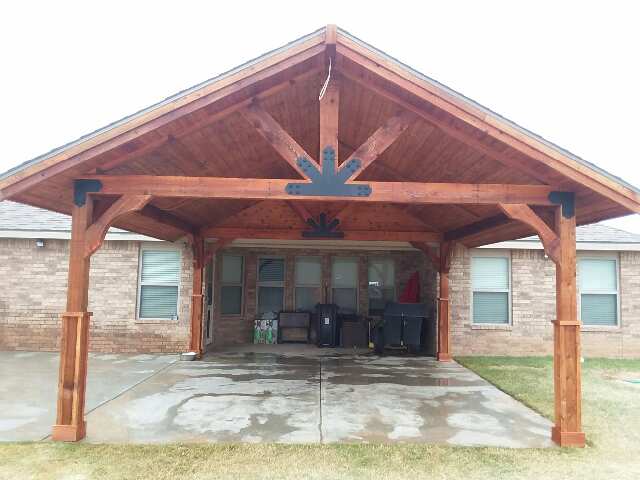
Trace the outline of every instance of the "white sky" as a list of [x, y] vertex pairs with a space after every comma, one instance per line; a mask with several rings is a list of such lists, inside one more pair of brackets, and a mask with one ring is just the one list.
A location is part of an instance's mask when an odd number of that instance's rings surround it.
[[[148, 2], [97, 2], [3, 2], [0, 8], [0, 77], [2, 149], [0, 155], [0, 172], [38, 155], [323, 26], [331, 22], [424, 73], [633, 184], [640, 186], [637, 113], [640, 109], [640, 27], [640, 3], [623, 1], [437, 2], [316, 1]], [[636, 215], [608, 223], [640, 234], [640, 217]]]

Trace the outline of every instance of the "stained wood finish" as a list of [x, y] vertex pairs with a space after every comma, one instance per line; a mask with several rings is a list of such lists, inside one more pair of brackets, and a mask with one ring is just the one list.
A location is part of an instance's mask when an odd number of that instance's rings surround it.
[[[302, 230], [286, 229], [276, 229], [260, 228], [256, 229], [246, 228], [222, 227], [215, 227], [202, 230], [202, 233], [205, 237], [222, 239], [231, 238], [238, 238], [301, 240], [305, 238], [302, 235]], [[440, 234], [432, 232], [400, 231], [392, 231], [344, 230], [344, 240], [373, 241], [437, 242], [441, 240]]]
[[510, 218], [524, 223], [532, 228], [538, 235], [548, 256], [557, 264], [560, 260], [560, 240], [555, 232], [527, 205], [521, 204], [499, 204], [500, 209]]
[[554, 381], [555, 403], [555, 424], [552, 430], [552, 439], [561, 446], [585, 447], [585, 435], [582, 430], [581, 417], [581, 362], [580, 323], [577, 312], [575, 217], [567, 218], [563, 215], [562, 206], [556, 210], [555, 229], [560, 241], [560, 256], [556, 266], [556, 306], [557, 316], [554, 322]]
[[92, 201], [88, 200], [84, 206], [75, 206], [72, 217], [72, 226], [70, 246], [66, 312], [62, 314], [61, 354], [60, 360], [56, 423], [53, 427], [52, 438], [58, 441], [76, 441], [85, 437], [86, 425], [84, 418], [85, 398], [88, 352], [89, 319], [91, 314], [87, 310], [90, 260], [85, 255], [87, 229], [92, 219]]
[[204, 238], [200, 235], [194, 235], [192, 240], [193, 260], [193, 281], [191, 302], [190, 335], [190, 350], [196, 353], [197, 358], [201, 358], [203, 353], [202, 323], [203, 321], [203, 284], [205, 260], [205, 251]]
[[450, 310], [449, 287], [449, 273], [454, 244], [448, 241], [440, 243], [439, 280], [438, 315], [438, 334], [437, 361], [447, 362], [452, 360], [450, 340]]
[[[82, 178], [99, 180], [103, 185], [99, 195], [147, 194], [164, 197], [188, 197], [234, 199], [263, 199], [325, 201], [345, 201], [345, 197], [296, 195], [295, 197], [286, 193], [285, 188], [291, 182], [281, 179], [235, 178], [161, 176], [142, 175], [125, 176], [88, 175]], [[551, 187], [540, 185], [470, 184], [456, 183], [377, 182], [352, 182], [355, 184], [370, 185], [372, 189], [371, 195], [364, 197], [349, 197], [347, 201], [360, 202], [380, 202], [422, 204], [447, 204], [452, 203], [467, 204], [525, 203], [533, 205], [553, 206], [548, 196], [552, 191]]]
[[324, 94], [322, 98], [319, 102], [320, 106], [319, 121], [320, 131], [319, 140], [320, 150], [318, 153], [318, 162], [321, 166], [320, 171], [323, 170], [324, 157], [322, 151], [326, 148], [331, 148], [335, 153], [337, 160], [339, 153], [339, 145], [338, 141], [339, 131], [340, 86], [341, 82], [338, 76], [334, 71]]
[[92, 224], [87, 228], [84, 255], [88, 257], [96, 251], [102, 244], [106, 234], [111, 225], [120, 217], [125, 214], [141, 210], [152, 198], [150, 195], [123, 195], [114, 203]]

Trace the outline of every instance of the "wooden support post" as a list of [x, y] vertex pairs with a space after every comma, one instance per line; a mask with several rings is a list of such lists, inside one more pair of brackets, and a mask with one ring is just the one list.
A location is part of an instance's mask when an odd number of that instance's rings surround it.
[[198, 358], [201, 358], [203, 353], [202, 331], [203, 309], [203, 279], [205, 254], [204, 247], [204, 238], [199, 234], [193, 236], [193, 286], [191, 306], [191, 326], [190, 350], [196, 353]]
[[85, 393], [87, 372], [89, 319], [91, 314], [87, 312], [90, 257], [85, 257], [86, 231], [92, 220], [92, 200], [86, 199], [82, 206], [74, 205], [72, 213], [72, 229], [70, 246], [66, 312], [62, 314], [62, 328], [56, 424], [53, 426], [52, 439], [58, 441], [77, 441], [85, 437], [86, 423], [84, 419]]
[[440, 246], [439, 279], [438, 316], [438, 337], [437, 360], [445, 362], [452, 360], [450, 345], [450, 311], [449, 288], [449, 274], [451, 257], [454, 245], [450, 242], [442, 242]]
[[559, 260], [556, 264], [556, 303], [557, 317], [554, 322], [554, 380], [555, 402], [555, 425], [552, 430], [552, 439], [561, 446], [585, 447], [585, 435], [582, 431], [581, 418], [581, 377], [580, 322], [577, 315], [576, 262], [576, 222], [572, 199], [567, 203], [563, 203], [557, 208], [555, 220], [556, 233], [559, 237], [560, 249]]

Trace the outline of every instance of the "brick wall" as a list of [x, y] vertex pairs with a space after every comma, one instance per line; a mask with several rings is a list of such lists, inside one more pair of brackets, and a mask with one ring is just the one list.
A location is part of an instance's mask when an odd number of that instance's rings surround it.
[[[177, 322], [164, 320], [153, 322], [136, 320], [137, 282], [140, 242], [124, 241], [107, 241], [91, 259], [89, 302], [89, 310], [93, 312], [90, 331], [90, 350], [102, 352], [173, 352], [184, 351], [188, 348], [190, 296], [192, 288], [191, 253], [189, 248], [182, 247], [182, 266], [179, 313]], [[0, 275], [2, 288], [0, 294], [0, 349], [56, 351], [59, 347], [60, 327], [60, 314], [65, 310], [68, 261], [68, 242], [64, 240], [45, 240], [45, 248], [36, 248], [34, 239], [0, 239]], [[156, 247], [161, 244], [150, 243]]]
[[[330, 290], [331, 280], [331, 262], [333, 256], [355, 257], [359, 259], [359, 280], [358, 297], [359, 313], [366, 314], [368, 310], [368, 287], [367, 283], [368, 259], [377, 256], [395, 259], [395, 265], [397, 294], [400, 294], [415, 270], [420, 271], [421, 289], [421, 298], [432, 306], [436, 293], [435, 273], [430, 264], [426, 263], [422, 254], [418, 252], [325, 250], [313, 249], [285, 249], [229, 248], [218, 254], [216, 261], [220, 262], [220, 257], [224, 252], [244, 256], [245, 272], [242, 315], [221, 316], [217, 308], [214, 314], [213, 341], [214, 345], [231, 345], [251, 342], [253, 337], [253, 326], [257, 308], [257, 291], [256, 282], [258, 257], [272, 255], [285, 258], [284, 309], [294, 309], [294, 292], [295, 256], [308, 255], [321, 257], [322, 269], [323, 295], [326, 288]], [[220, 290], [216, 289], [214, 300], [215, 305], [220, 305]], [[218, 279], [222, 269], [216, 268]]]
[[[472, 325], [471, 312], [471, 251], [459, 245], [455, 250], [450, 273], [452, 336], [452, 348], [454, 355], [551, 355], [553, 346], [553, 331], [551, 321], [555, 319], [555, 267], [552, 261], [545, 258], [542, 250], [511, 250], [512, 298], [512, 324], [507, 326]], [[582, 333], [583, 356], [640, 357], [640, 252], [620, 252], [619, 258], [620, 327], [596, 327], [583, 326]], [[589, 255], [589, 252], [579, 252], [579, 255]]]

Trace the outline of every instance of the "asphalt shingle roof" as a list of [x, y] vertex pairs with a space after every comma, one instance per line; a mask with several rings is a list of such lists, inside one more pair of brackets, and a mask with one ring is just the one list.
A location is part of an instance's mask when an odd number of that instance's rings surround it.
[[[71, 217], [66, 215], [30, 206], [9, 201], [0, 202], [0, 231], [22, 231], [69, 232], [71, 228]], [[576, 234], [577, 242], [602, 243], [640, 243], [640, 235], [618, 229], [601, 224], [578, 226]], [[537, 235], [517, 240], [522, 242], [533, 241], [538, 241]], [[111, 228], [108, 232], [131, 233], [121, 229]]]
[[[0, 231], [21, 231], [70, 232], [71, 228], [71, 217], [63, 214], [10, 201], [0, 202]], [[111, 228], [108, 232], [129, 233], [127, 231], [115, 228]]]

